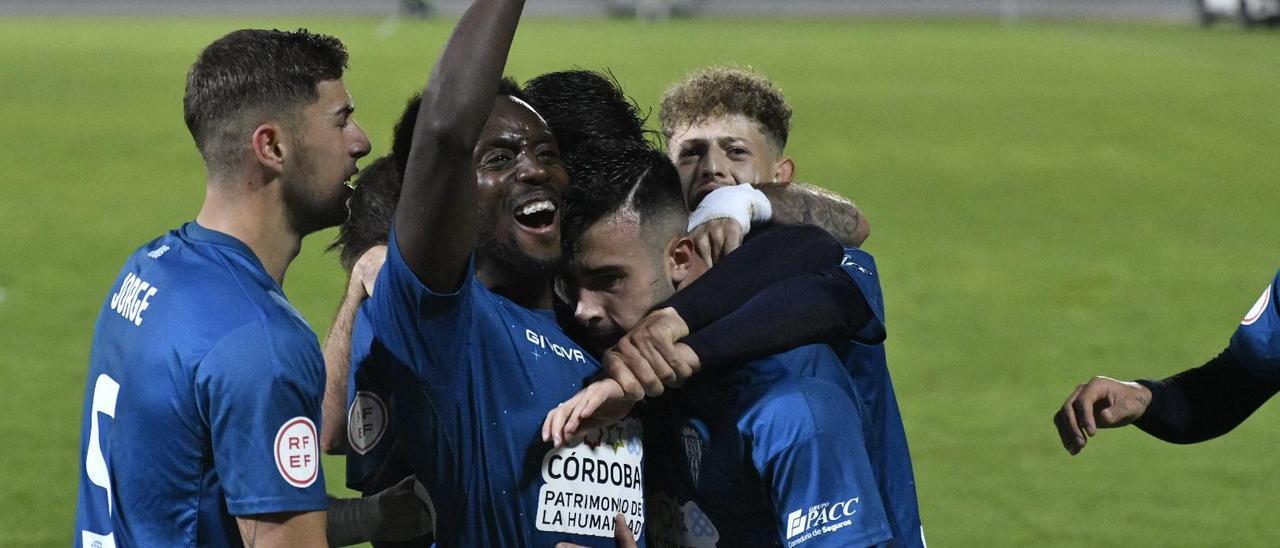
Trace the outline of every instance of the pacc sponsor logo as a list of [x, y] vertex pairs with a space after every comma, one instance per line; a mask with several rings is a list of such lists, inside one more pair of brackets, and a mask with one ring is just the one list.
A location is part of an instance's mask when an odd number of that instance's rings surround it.
[[835, 502], [827, 502], [789, 512], [787, 520], [787, 533], [786, 537], [789, 547], [793, 547], [813, 538], [835, 531], [852, 524], [852, 517], [856, 514], [859, 498], [855, 497], [847, 500]]

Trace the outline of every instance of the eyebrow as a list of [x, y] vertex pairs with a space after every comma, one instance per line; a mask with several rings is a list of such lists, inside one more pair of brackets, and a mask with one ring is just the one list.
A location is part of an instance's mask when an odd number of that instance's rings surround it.
[[596, 277], [625, 274], [625, 269], [620, 266], [614, 265], [605, 265], [594, 267], [580, 266], [576, 269], [578, 277]]
[[708, 145], [708, 139], [700, 137], [698, 138], [693, 138], [685, 140], [680, 143], [681, 150], [687, 150], [696, 147], [704, 147]]
[[347, 103], [335, 109], [331, 114], [339, 116], [346, 115], [348, 116], [354, 113], [355, 109], [354, 105]]
[[508, 148], [516, 148], [520, 146], [522, 139], [516, 134], [509, 132], [503, 132], [481, 142], [481, 146], [494, 146]]
[[731, 144], [733, 144], [745, 141], [745, 139], [741, 137], [733, 136], [726, 136], [717, 138], [716, 143], [721, 146], [725, 146]]

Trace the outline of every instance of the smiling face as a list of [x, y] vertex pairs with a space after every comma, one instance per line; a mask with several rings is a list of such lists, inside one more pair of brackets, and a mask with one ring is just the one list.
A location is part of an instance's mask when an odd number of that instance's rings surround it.
[[367, 136], [353, 117], [354, 108], [350, 97], [341, 80], [326, 80], [317, 85], [318, 100], [298, 109], [289, 131], [290, 154], [285, 157], [280, 174], [284, 198], [291, 225], [301, 235], [343, 223], [347, 216], [346, 202], [351, 190], [345, 183], [357, 173], [356, 161], [370, 152], [370, 143]]
[[791, 160], [784, 157], [779, 147], [769, 141], [759, 123], [743, 115], [735, 114], [713, 117], [677, 128], [668, 138], [668, 153], [678, 169], [686, 202], [692, 211], [710, 191], [723, 186], [778, 182], [790, 182], [794, 169]]
[[560, 197], [568, 185], [568, 178], [561, 161], [557, 144], [542, 118], [525, 103], [508, 96], [500, 96], [495, 102], [494, 108], [474, 151], [473, 159], [479, 192], [480, 224], [478, 252], [485, 263], [503, 270], [506, 277], [536, 274], [550, 274], [560, 259]]

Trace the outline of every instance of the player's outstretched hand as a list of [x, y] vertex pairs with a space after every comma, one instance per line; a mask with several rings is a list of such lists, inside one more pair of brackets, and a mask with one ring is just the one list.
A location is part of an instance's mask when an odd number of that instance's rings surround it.
[[615, 423], [625, 418], [638, 400], [628, 397], [617, 382], [608, 378], [594, 381], [570, 399], [550, 411], [544, 421], [542, 429], [542, 441], [552, 441], [556, 448], [565, 446], [579, 431], [585, 432]]
[[357, 261], [352, 270], [350, 291], [358, 285], [364, 291], [364, 297], [372, 296], [376, 280], [385, 261], [387, 250], [387, 245], [378, 245], [370, 248], [363, 253]]
[[706, 263], [710, 268], [724, 256], [738, 248], [742, 243], [744, 236], [743, 228], [737, 221], [731, 218], [717, 218], [695, 227], [688, 236], [694, 243], [696, 252]]
[[1110, 428], [1128, 425], [1142, 416], [1151, 402], [1152, 395], [1150, 390], [1138, 383], [1121, 381], [1097, 375], [1087, 383], [1077, 386], [1053, 418], [1063, 445], [1071, 455], [1078, 454], [1087, 443], [1088, 438], [1094, 436], [1099, 428]]
[[677, 386], [698, 371], [700, 364], [698, 357], [688, 346], [677, 342], [689, 334], [689, 327], [673, 308], [667, 307], [649, 313], [628, 332], [613, 348], [606, 352], [602, 360], [604, 374], [618, 383], [629, 397], [638, 400], [645, 396], [656, 397], [662, 394], [666, 386]]
[[[616, 548], [637, 548], [637, 543], [630, 529], [627, 525], [623, 514], [617, 513], [614, 518], [615, 534], [614, 536]], [[587, 548], [580, 545], [566, 542], [556, 543], [555, 548]]]

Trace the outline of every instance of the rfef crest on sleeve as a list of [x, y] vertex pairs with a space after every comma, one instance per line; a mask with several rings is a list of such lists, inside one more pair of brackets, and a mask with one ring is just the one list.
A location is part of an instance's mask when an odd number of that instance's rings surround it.
[[1272, 286], [1269, 285], [1262, 295], [1242, 320], [1241, 324], [1246, 326], [1251, 325], [1257, 321], [1264, 314], [1271, 299], [1272, 290]]
[[349, 410], [347, 422], [348, 426], [348, 441], [351, 448], [357, 453], [363, 455], [376, 446], [383, 436], [387, 429], [388, 420], [387, 409], [382, 399], [372, 392], [358, 390]]
[[275, 458], [278, 470], [287, 483], [295, 487], [304, 488], [313, 484], [318, 476], [319, 466], [318, 439], [317, 430], [313, 422], [308, 417], [300, 416], [288, 420], [281, 426], [275, 438], [274, 447]]

